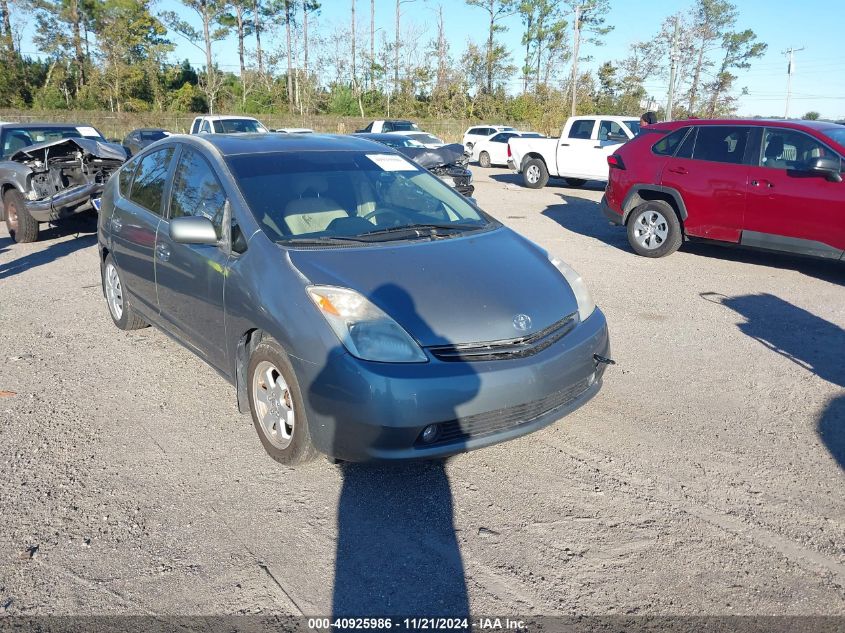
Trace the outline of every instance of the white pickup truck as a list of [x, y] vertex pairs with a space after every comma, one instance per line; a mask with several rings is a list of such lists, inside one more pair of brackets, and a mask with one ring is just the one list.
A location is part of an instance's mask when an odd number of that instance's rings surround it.
[[639, 119], [634, 117], [610, 116], [577, 116], [567, 120], [559, 139], [516, 137], [509, 139], [509, 167], [523, 174], [524, 184], [530, 188], [543, 188], [551, 177], [562, 177], [571, 186], [580, 186], [589, 180], [607, 181], [609, 171], [607, 159], [621, 144], [634, 137], [639, 131]]

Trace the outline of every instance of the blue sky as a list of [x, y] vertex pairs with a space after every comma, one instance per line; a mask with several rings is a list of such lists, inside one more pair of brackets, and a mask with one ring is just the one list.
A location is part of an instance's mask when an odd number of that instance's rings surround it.
[[[748, 70], [741, 73], [737, 85], [748, 89], [750, 95], [740, 98], [739, 114], [784, 115], [787, 61], [782, 51], [791, 46], [805, 49], [796, 55], [791, 116], [798, 116], [813, 109], [828, 118], [845, 119], [845, 57], [842, 53], [842, 26], [845, 22], [845, 3], [840, 0], [734, 0], [739, 10], [738, 28], [752, 28], [761, 40], [770, 44], [767, 53]], [[679, 2], [660, 0], [611, 0], [611, 9], [606, 21], [615, 28], [605, 39], [605, 46], [589, 48], [587, 52], [594, 60], [587, 65], [594, 67], [605, 61], [623, 58], [632, 43], [654, 36], [666, 16], [691, 5], [693, 1]], [[447, 36], [454, 54], [459, 55], [469, 37], [481, 42], [485, 35], [485, 11], [467, 5], [461, 0], [416, 0], [402, 5], [403, 22], [430, 28], [424, 42], [434, 36], [435, 10], [442, 3]], [[350, 0], [322, 0], [322, 9], [318, 20], [323, 27], [349, 22]], [[376, 0], [376, 27], [393, 34], [394, 0]], [[500, 36], [513, 52], [518, 64], [522, 29], [518, 16], [504, 22], [509, 29]], [[216, 60], [227, 69], [237, 70], [236, 41], [232, 38], [217, 44]], [[197, 65], [204, 65], [202, 52], [175, 35], [173, 59], [187, 58]], [[360, 30], [369, 32], [369, 0], [357, 0]], [[666, 87], [663, 81], [651, 79], [645, 87], [660, 102], [665, 101]], [[180, 4], [174, 0], [158, 0], [155, 11], [180, 10]], [[25, 35], [23, 49], [33, 48]]]

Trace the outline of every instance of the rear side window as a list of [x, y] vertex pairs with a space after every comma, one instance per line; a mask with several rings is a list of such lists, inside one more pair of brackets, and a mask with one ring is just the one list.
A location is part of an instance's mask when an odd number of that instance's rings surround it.
[[121, 169], [119, 175], [119, 190], [121, 195], [128, 198], [133, 175], [137, 165], [137, 161], [133, 160], [124, 165]]
[[590, 139], [594, 125], [594, 121], [590, 120], [578, 120], [572, 123], [569, 133], [569, 138], [578, 139]]
[[697, 135], [698, 129], [693, 127], [682, 143], [675, 154], [676, 158], [682, 158], [691, 159], [693, 156], [693, 152]]
[[184, 147], [175, 171], [171, 196], [170, 217], [175, 218], [186, 216], [202, 216], [212, 221], [219, 237], [221, 236], [226, 198], [223, 188], [206, 159], [195, 150]]
[[665, 156], [673, 155], [684, 139], [691, 128], [682, 128], [671, 133], [661, 139], [651, 147], [654, 154]]
[[750, 128], [735, 126], [718, 126], [703, 126], [699, 127], [697, 138], [693, 154], [693, 159], [734, 164], [742, 164]]
[[140, 160], [133, 180], [129, 197], [133, 202], [160, 216], [161, 214], [162, 199], [170, 163], [175, 148], [169, 147], [147, 155]]
[[599, 134], [599, 140], [603, 141], [608, 140], [610, 134], [625, 136], [627, 139], [627, 135], [621, 126], [617, 123], [613, 121], [602, 120], [600, 123]]
[[508, 141], [512, 137], [516, 134], [508, 133], [500, 133], [493, 136], [489, 141], [499, 143], [504, 143]]

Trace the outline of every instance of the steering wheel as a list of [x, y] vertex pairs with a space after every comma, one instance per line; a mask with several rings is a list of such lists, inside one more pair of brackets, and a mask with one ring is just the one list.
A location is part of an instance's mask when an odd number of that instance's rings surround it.
[[[364, 216], [363, 219], [368, 221], [375, 218], [387, 216], [392, 216], [393, 220], [392, 225], [396, 226], [407, 223], [407, 218], [402, 215], [398, 212], [389, 208], [377, 208]], [[384, 226], [376, 219], [375, 224], [378, 226]]]

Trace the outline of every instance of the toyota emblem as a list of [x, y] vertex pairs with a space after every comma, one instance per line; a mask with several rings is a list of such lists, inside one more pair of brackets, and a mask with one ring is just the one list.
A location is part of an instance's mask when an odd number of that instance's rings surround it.
[[516, 330], [524, 332], [529, 330], [532, 324], [531, 319], [528, 315], [524, 314], [517, 314], [513, 319], [513, 325]]

